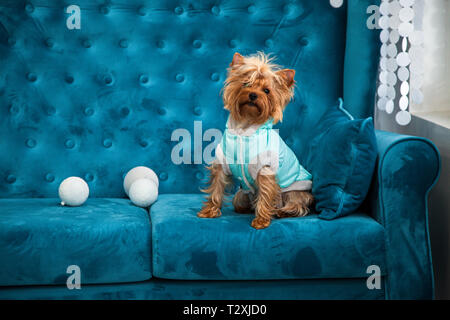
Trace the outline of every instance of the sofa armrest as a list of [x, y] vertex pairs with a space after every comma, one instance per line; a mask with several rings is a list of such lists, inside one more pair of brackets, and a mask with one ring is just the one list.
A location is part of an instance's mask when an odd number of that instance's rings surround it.
[[385, 228], [386, 261], [387, 275], [385, 279], [385, 290], [387, 299], [430, 299], [434, 297], [434, 288], [431, 252], [428, 229], [428, 211], [427, 200], [429, 191], [438, 179], [440, 168], [440, 158], [438, 150], [432, 142], [424, 138], [403, 135], [377, 130], [376, 135], [378, 147], [378, 157], [374, 180], [369, 193], [369, 200], [373, 217]]

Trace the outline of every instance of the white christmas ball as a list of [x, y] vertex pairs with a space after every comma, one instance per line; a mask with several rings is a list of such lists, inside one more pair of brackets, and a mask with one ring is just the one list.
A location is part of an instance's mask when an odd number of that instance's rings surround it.
[[338, 8], [342, 6], [343, 2], [343, 0], [330, 0], [331, 7], [332, 5], [334, 8]]
[[158, 189], [156, 185], [153, 180], [142, 178], [135, 181], [131, 186], [129, 190], [129, 195], [130, 199], [135, 205], [143, 208], [148, 207], [155, 202], [158, 196]]
[[155, 184], [158, 189], [159, 185], [159, 180], [155, 172], [151, 169], [147, 167], [143, 166], [139, 166], [130, 170], [126, 175], [123, 184], [124, 190], [128, 197], [129, 195], [129, 190], [131, 186], [135, 181], [139, 179], [144, 178], [152, 180]]
[[71, 206], [81, 206], [87, 199], [89, 195], [89, 188], [87, 183], [82, 179], [78, 177], [69, 177], [62, 181], [59, 187], [58, 193], [61, 200], [61, 205], [66, 206], [64, 205]]

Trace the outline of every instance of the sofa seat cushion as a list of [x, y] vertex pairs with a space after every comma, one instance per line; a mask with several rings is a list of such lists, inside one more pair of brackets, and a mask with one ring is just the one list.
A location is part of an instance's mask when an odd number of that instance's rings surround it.
[[91, 198], [81, 207], [62, 207], [57, 199], [35, 199], [0, 199], [0, 285], [36, 285], [65, 284], [68, 278], [74, 272], [67, 273], [68, 266], [75, 265], [79, 267], [81, 272], [81, 285], [93, 283], [113, 283], [145, 280], [151, 278], [151, 228], [147, 211], [132, 205], [130, 200]]
[[315, 215], [298, 218], [275, 219], [268, 228], [260, 230], [253, 229], [250, 225], [254, 215], [250, 214], [239, 214], [232, 211], [231, 204], [222, 210], [222, 216], [212, 219], [203, 219], [196, 216], [201, 206], [204, 195], [197, 194], [163, 194], [151, 208], [150, 213], [152, 222], [153, 276], [167, 279], [232, 280], [291, 279], [328, 278], [349, 278], [368, 277], [366, 270], [371, 265], [378, 265], [384, 275], [384, 228], [371, 217], [364, 214], [356, 214], [333, 220], [320, 219]]

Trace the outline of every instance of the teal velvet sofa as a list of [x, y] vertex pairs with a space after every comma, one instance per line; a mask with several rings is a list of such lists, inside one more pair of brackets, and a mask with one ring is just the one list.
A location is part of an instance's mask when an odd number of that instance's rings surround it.
[[[439, 176], [440, 160], [436, 147], [427, 139], [376, 131], [378, 158], [367, 197], [358, 209], [348, 216], [331, 220], [319, 219], [316, 213], [303, 218], [276, 219], [265, 231], [250, 228], [251, 216], [235, 214], [229, 205], [218, 220], [196, 218], [203, 197], [199, 191], [207, 179], [201, 151], [211, 143], [208, 129], [224, 129], [227, 113], [223, 108], [220, 95], [227, 68], [235, 51], [246, 54], [262, 51], [276, 55], [278, 63], [296, 70], [297, 85], [294, 99], [286, 109], [279, 134], [300, 158], [303, 153], [306, 133], [314, 133], [318, 121], [341, 96], [348, 111], [357, 119], [373, 116], [379, 49], [379, 30], [366, 27], [377, 0], [346, 0], [341, 8], [333, 8], [328, 1], [287, 0], [273, 1], [249, 0], [184, 0], [76, 1], [76, 9], [67, 1], [35, 0], [26, 1], [2, 0], [0, 8], [0, 299], [429, 299], [433, 297], [433, 274], [427, 219], [427, 194]], [[127, 171], [138, 165], [150, 166], [160, 179], [159, 199], [148, 210], [134, 206], [125, 196], [121, 183]], [[82, 207], [60, 207], [57, 195], [59, 183], [69, 175], [84, 178], [90, 188], [90, 197]], [[183, 143], [187, 156], [185, 163], [173, 163], [171, 155], [179, 140], [177, 129], [189, 135]], [[81, 272], [81, 289], [69, 289], [66, 284], [74, 264]], [[373, 265], [378, 267], [381, 286], [376, 289], [367, 285]]]

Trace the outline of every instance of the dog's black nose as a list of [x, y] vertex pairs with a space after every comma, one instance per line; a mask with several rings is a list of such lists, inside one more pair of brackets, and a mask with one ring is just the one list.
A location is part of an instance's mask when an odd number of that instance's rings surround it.
[[258, 96], [257, 95], [257, 94], [252, 92], [252, 93], [249, 94], [249, 97], [251, 101], [252, 101], [256, 100]]

